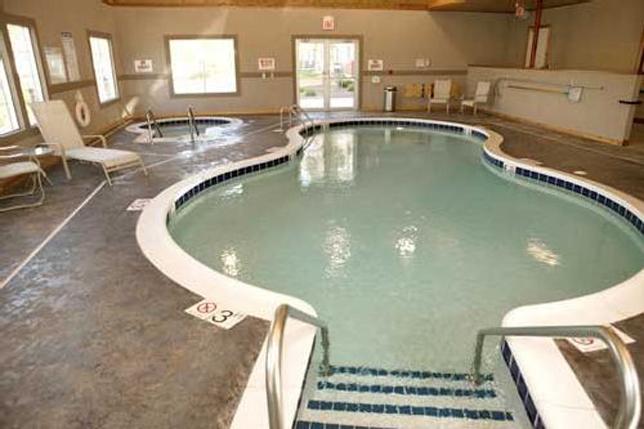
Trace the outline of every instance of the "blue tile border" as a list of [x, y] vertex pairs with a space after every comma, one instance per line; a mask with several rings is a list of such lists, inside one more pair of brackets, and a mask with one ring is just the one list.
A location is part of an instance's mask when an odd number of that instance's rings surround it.
[[[593, 202], [622, 218], [631, 226], [637, 230], [640, 234], [644, 235], [644, 220], [634, 213], [628, 208], [613, 199], [614, 197], [602, 194], [577, 182], [560, 178], [538, 171], [529, 168], [517, 166], [514, 170], [514, 175], [517, 177], [541, 183], [544, 185], [555, 187], [567, 192], [575, 194], [585, 199]], [[505, 169], [504, 161], [493, 156], [484, 148], [482, 154], [482, 158], [489, 164], [500, 169]]]
[[[367, 117], [363, 118], [359, 118], [329, 122], [328, 129], [347, 128], [352, 128], [360, 126], [406, 127], [421, 128], [431, 129], [435, 131], [442, 131], [457, 134], [467, 134], [471, 128], [457, 124], [419, 119], [391, 118], [372, 118]], [[485, 140], [488, 136], [478, 131], [472, 129], [471, 135], [479, 139]], [[300, 132], [300, 135], [305, 136], [309, 131], [305, 129]], [[320, 125], [316, 125], [316, 131], [319, 129]]]
[[175, 211], [179, 210], [199, 194], [215, 185], [223, 183], [231, 180], [240, 177], [253, 173], [271, 168], [276, 167], [289, 161], [289, 156], [287, 155], [271, 160], [252, 165], [242, 167], [211, 177], [200, 182], [174, 200], [174, 206]]
[[501, 351], [503, 359], [507, 366], [517, 389], [517, 392], [524, 406], [527, 416], [534, 429], [545, 429], [545, 426], [535, 405], [523, 376], [520, 368], [515, 360], [510, 347], [506, 340], [504, 339], [501, 345]]

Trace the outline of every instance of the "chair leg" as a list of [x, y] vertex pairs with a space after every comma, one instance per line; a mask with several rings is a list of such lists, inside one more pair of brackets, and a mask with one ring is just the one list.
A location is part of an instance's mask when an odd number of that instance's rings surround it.
[[21, 197], [35, 194], [37, 188], [40, 192], [40, 196], [38, 200], [32, 203], [14, 205], [8, 207], [0, 208], [0, 212], [6, 212], [19, 209], [28, 208], [34, 207], [42, 205], [45, 197], [45, 193], [41, 178], [39, 173], [34, 173], [31, 177], [32, 184], [30, 192], [24, 193], [14, 194], [6, 196], [1, 197], [0, 199], [5, 199], [15, 197]]
[[61, 156], [62, 161], [64, 170], [65, 172], [66, 177], [69, 181], [72, 177], [71, 174], [66, 157], [65, 156]]
[[112, 182], [108, 172], [104, 164], [101, 164], [101, 166], [105, 175], [106, 179], [107, 182], [109, 186], [112, 186]]
[[145, 176], [148, 176], [148, 172], [146, 167], [141, 158], [139, 158], [139, 160], [140, 164]]

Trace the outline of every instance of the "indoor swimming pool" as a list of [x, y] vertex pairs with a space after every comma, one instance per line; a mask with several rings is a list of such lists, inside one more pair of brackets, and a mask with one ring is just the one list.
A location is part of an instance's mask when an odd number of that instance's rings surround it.
[[311, 304], [330, 327], [334, 363], [382, 368], [439, 368], [465, 372], [471, 363], [473, 342], [477, 329], [499, 325], [506, 312], [519, 306], [571, 298], [606, 289], [638, 273], [644, 260], [644, 240], [639, 232], [598, 205], [551, 188], [501, 176], [482, 161], [482, 143], [472, 136], [434, 131], [410, 126], [344, 126], [319, 133], [300, 159], [271, 170], [228, 181], [201, 195], [170, 218], [169, 229], [174, 240], [190, 255], [215, 270], [243, 282], [299, 298]]

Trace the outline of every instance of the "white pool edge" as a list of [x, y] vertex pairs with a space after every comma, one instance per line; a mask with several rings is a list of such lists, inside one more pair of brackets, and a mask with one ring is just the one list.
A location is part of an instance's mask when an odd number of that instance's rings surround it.
[[[181, 286], [200, 296], [253, 316], [270, 321], [277, 306], [284, 302], [315, 316], [314, 308], [302, 300], [245, 283], [222, 274], [201, 263], [188, 254], [174, 242], [166, 226], [167, 218], [174, 213], [176, 200], [208, 179], [226, 173], [296, 155], [305, 142], [300, 133], [303, 127], [297, 126], [287, 131], [288, 144], [279, 150], [256, 157], [202, 171], [167, 188], [154, 198], [141, 214], [136, 229], [137, 240], [145, 256], [163, 273]], [[580, 410], [580, 421], [587, 421], [592, 424], [586, 427], [606, 427], [597, 425], [602, 420], [567, 363], [551, 340], [532, 339], [508, 340], [515, 359], [520, 367], [530, 391], [535, 391], [534, 400], [542, 420], [549, 427], [568, 427], [559, 424], [572, 424], [567, 416], [574, 411]], [[580, 317], [586, 313], [585, 300], [597, 303], [608, 297], [614, 300], [617, 311], [609, 317], [601, 317], [591, 320], [585, 319], [575, 324], [602, 323], [606, 320], [615, 321], [616, 314], [632, 314], [634, 301], [632, 295], [644, 296], [644, 269], [627, 281], [598, 293], [564, 301], [517, 308], [508, 313], [503, 322], [504, 326], [523, 326], [537, 323], [540, 317], [551, 324], [563, 323], [552, 319], [550, 312], [567, 312], [571, 304]], [[397, 117], [366, 117], [316, 121], [318, 127], [336, 123], [351, 123], [372, 122], [450, 126], [461, 128], [468, 134], [478, 133], [487, 137], [483, 150], [490, 156], [504, 161], [508, 165], [543, 171], [590, 188], [597, 189], [629, 207], [642, 218], [644, 205], [637, 199], [607, 186], [510, 157], [501, 150], [502, 136], [484, 128], [451, 122]], [[290, 422], [295, 418], [302, 387], [315, 335], [315, 329], [292, 320], [285, 334], [283, 364], [283, 384], [284, 420]], [[265, 342], [253, 368], [232, 423], [231, 428], [268, 428], [268, 423], [264, 380]], [[542, 380], [544, 358], [550, 363], [550, 374], [557, 374], [556, 383], [548, 386], [548, 396]], [[552, 387], [565, 384], [564, 392], [553, 400]], [[540, 359], [532, 358], [535, 348], [539, 350]], [[641, 306], [636, 314], [644, 310], [644, 300], [640, 300]], [[598, 313], [587, 315], [592, 319]]]

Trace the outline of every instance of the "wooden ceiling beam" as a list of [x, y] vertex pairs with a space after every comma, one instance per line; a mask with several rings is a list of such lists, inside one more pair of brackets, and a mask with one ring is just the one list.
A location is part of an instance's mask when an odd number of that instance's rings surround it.
[[[514, 0], [508, 0], [101, 0], [106, 4], [113, 6], [171, 7], [193, 7], [197, 6], [210, 7], [297, 7], [351, 9], [377, 9], [433, 11], [437, 12], [448, 11], [514, 13]], [[550, 8], [586, 2], [591, 0], [543, 0], [543, 8]], [[526, 5], [530, 10], [534, 6], [535, 0], [528, 0]]]

